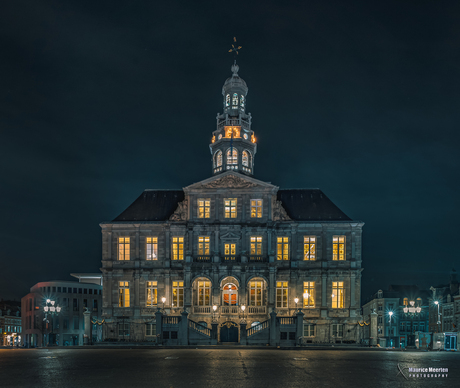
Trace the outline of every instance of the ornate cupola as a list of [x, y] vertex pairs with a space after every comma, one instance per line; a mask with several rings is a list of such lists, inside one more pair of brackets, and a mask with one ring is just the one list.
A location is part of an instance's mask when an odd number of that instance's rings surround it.
[[247, 102], [246, 98], [248, 90], [246, 83], [238, 74], [239, 67], [235, 62], [231, 68], [233, 75], [225, 81], [222, 89], [223, 101], [223, 113], [217, 115], [217, 128], [213, 133], [212, 142], [210, 145], [210, 150], [212, 155], [213, 175], [228, 171], [234, 171], [248, 175], [253, 175], [254, 159], [257, 149], [256, 140], [253, 132], [251, 129], [251, 114], [246, 114], [245, 111]]

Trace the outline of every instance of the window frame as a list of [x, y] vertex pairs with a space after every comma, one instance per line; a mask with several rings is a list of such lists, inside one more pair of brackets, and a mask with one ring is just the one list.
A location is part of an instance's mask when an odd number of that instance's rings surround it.
[[[303, 337], [307, 338], [311, 338], [316, 337], [316, 324], [312, 323], [304, 323], [303, 328]], [[313, 334], [310, 333], [313, 332]]]
[[[345, 261], [346, 259], [346, 236], [344, 235], [335, 235], [333, 236], [332, 253], [333, 253], [332, 258], [333, 261]], [[344, 241], [339, 241], [342, 239]]]
[[331, 334], [333, 338], [343, 338], [343, 324], [332, 324], [331, 327]]
[[277, 237], [277, 261], [288, 261], [290, 258], [289, 236], [281, 236]]
[[174, 236], [172, 237], [171, 246], [171, 260], [174, 261], [183, 261], [184, 259], [184, 236]]
[[224, 218], [229, 219], [235, 219], [237, 218], [237, 214], [238, 198], [224, 198]]
[[200, 256], [210, 256], [210, 236], [198, 236], [198, 242], [197, 247], [199, 257]]
[[150, 261], [154, 261], [158, 260], [158, 237], [146, 237], [146, 260]]
[[119, 281], [119, 292], [118, 303], [118, 307], [123, 308], [129, 308], [130, 306], [130, 294], [129, 281]]
[[238, 150], [235, 148], [237, 147], [231, 147], [227, 149], [226, 156], [226, 162], [227, 166], [237, 166], [238, 164]]
[[341, 309], [345, 308], [345, 291], [344, 282], [342, 281], [334, 281], [336, 282], [332, 282], [332, 296], [332, 308], [337, 309]]
[[263, 236], [250, 236], [250, 256], [262, 256], [263, 254]]
[[208, 219], [210, 218], [211, 208], [211, 199], [209, 198], [198, 198], [197, 201], [197, 217], [200, 219]]
[[250, 202], [250, 218], [262, 218], [263, 216], [263, 199], [251, 199]]
[[314, 261], [316, 260], [316, 256], [317, 240], [316, 236], [310, 235], [306, 236], [304, 236], [304, 256], [303, 260], [306, 261]]
[[[158, 306], [158, 282], [156, 281], [149, 281], [149, 279], [146, 283], [146, 304], [145, 302], [146, 307], [153, 307]], [[150, 298], [150, 303], [149, 301]]]
[[262, 280], [251, 280], [249, 283], [249, 295], [248, 306], [253, 307], [263, 306], [263, 300], [264, 284]]
[[[145, 336], [148, 337], [155, 337], [157, 336], [156, 331], [156, 322], [146, 322], [145, 329]], [[153, 329], [154, 327], [154, 331]]]
[[211, 306], [211, 295], [212, 285], [210, 280], [206, 279], [207, 280], [198, 280], [197, 283], [197, 305], [200, 306]]
[[184, 281], [182, 280], [177, 280], [172, 282], [172, 308], [180, 308], [184, 307]]
[[303, 297], [303, 308], [315, 308], [315, 296], [316, 298], [315, 291], [315, 282], [313, 281], [304, 281], [303, 284], [303, 289], [304, 291], [302, 296], [306, 293], [308, 294], [307, 298]]
[[277, 281], [276, 284], [276, 308], [288, 308], [289, 301], [288, 296], [289, 298], [289, 282], [287, 281]]
[[129, 261], [130, 259], [130, 237], [118, 237], [117, 241], [118, 251], [118, 260], [121, 261]]

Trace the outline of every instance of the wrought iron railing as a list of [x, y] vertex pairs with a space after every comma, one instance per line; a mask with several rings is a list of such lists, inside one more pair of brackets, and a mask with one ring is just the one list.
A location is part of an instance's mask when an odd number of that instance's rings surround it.
[[201, 256], [196, 256], [194, 259], [195, 262], [211, 262], [211, 256], [199, 255]]

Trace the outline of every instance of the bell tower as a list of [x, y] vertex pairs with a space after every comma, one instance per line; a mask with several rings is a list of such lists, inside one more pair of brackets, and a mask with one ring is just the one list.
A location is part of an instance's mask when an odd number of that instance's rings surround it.
[[256, 141], [254, 133], [251, 129], [251, 123], [252, 119], [251, 114], [245, 112], [246, 108], [248, 88], [245, 81], [238, 76], [239, 67], [235, 61], [231, 68], [232, 76], [226, 80], [222, 88], [223, 102], [223, 113], [217, 115], [217, 128], [213, 133], [210, 148], [212, 156], [212, 170], [214, 175], [227, 171], [235, 171], [247, 175], [252, 176], [254, 167], [254, 159], [257, 149]]

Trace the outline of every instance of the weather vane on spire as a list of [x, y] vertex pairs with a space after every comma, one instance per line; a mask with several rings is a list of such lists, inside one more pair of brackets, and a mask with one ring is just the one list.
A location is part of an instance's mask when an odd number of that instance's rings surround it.
[[236, 37], [234, 37], [233, 40], [234, 40], [234, 44], [232, 44], [232, 49], [229, 50], [229, 52], [233, 52], [237, 54], [235, 55], [238, 55], [239, 51], [242, 47], [243, 46], [235, 46], [236, 44]]

